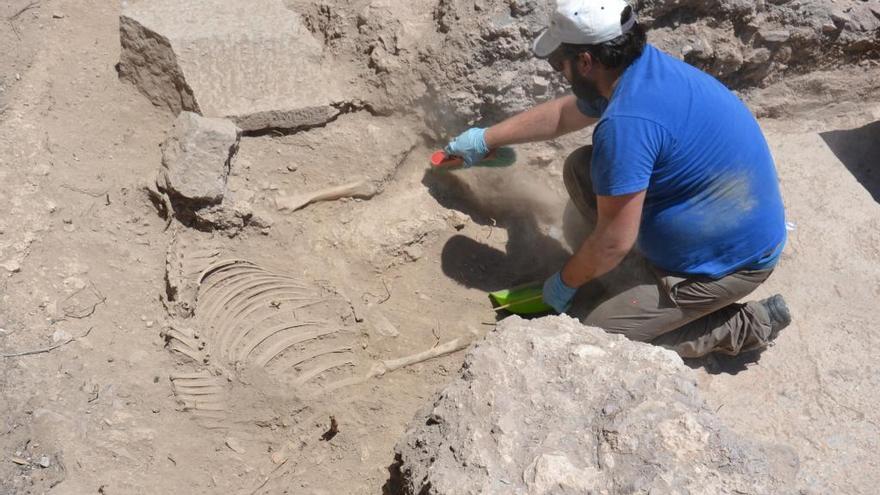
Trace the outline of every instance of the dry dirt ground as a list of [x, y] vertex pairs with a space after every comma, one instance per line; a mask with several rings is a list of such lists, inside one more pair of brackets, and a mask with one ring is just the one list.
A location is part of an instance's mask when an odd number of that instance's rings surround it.
[[[485, 333], [496, 320], [483, 291], [541, 277], [563, 258], [578, 230], [569, 223], [560, 173], [565, 151], [589, 138], [588, 132], [548, 147], [522, 147], [516, 167], [437, 177], [424, 171], [431, 144], [420, 139], [418, 122], [408, 116], [374, 117], [364, 112], [346, 115], [327, 127], [293, 135], [244, 138], [230, 185], [250, 192], [253, 206], [272, 223], [267, 229], [247, 229], [235, 237], [166, 227], [143, 189], [161, 163], [159, 147], [174, 118], [119, 81], [114, 66], [119, 59], [118, 6], [95, 0], [34, 2], [12, 1], [0, 7], [0, 345], [0, 493], [107, 494], [200, 493], [383, 493], [393, 459], [393, 446], [417, 408], [449, 380], [462, 361], [460, 353], [425, 362], [313, 399], [286, 396], [258, 383], [236, 383], [226, 428], [204, 429], [175, 400], [168, 376], [188, 369], [163, 341], [166, 248], [175, 235], [336, 289], [352, 308], [360, 355], [365, 361], [401, 357], [455, 338]], [[779, 120], [761, 120], [776, 157], [792, 232], [779, 269], [755, 297], [784, 293], [794, 313], [794, 322], [756, 364], [714, 360], [694, 365], [705, 395], [734, 429], [764, 441], [790, 446], [800, 459], [796, 490], [806, 493], [876, 493], [880, 436], [877, 303], [880, 291], [880, 106], [877, 69], [858, 67], [817, 79], [842, 84], [873, 81], [862, 94], [834, 104], [802, 109]], [[291, 190], [327, 175], [345, 176], [364, 160], [390, 160], [373, 144], [389, 133], [397, 135], [389, 179], [382, 194], [369, 201], [350, 200], [317, 204], [290, 215], [275, 212], [269, 199], [280, 190]], [[339, 433], [327, 438], [332, 414]]]

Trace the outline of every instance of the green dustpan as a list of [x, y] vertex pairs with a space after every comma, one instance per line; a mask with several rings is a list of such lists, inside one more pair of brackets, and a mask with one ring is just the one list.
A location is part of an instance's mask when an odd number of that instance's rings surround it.
[[543, 286], [541, 283], [533, 283], [489, 293], [489, 297], [495, 306], [495, 311], [505, 310], [511, 313], [522, 315], [530, 315], [548, 312], [554, 309], [545, 303], [542, 296]]

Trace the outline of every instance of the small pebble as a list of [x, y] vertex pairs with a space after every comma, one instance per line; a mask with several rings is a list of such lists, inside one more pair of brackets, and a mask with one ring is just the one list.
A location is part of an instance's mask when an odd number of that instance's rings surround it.
[[0, 267], [5, 269], [11, 273], [16, 273], [21, 271], [21, 263], [15, 260], [11, 260], [3, 263], [0, 263]]
[[43, 468], [47, 468], [50, 467], [51, 463], [51, 458], [50, 460], [49, 456], [44, 455], [42, 456], [41, 456], [38, 462], [38, 465]]
[[232, 437], [227, 437], [225, 441], [226, 446], [235, 452], [241, 454], [245, 454], [246, 450], [242, 447], [238, 440]]
[[298, 165], [294, 164], [287, 165], [287, 170], [291, 172], [294, 172], [298, 170]]
[[424, 253], [422, 248], [418, 245], [411, 245], [404, 248], [404, 252], [411, 261], [415, 261], [421, 258]]
[[52, 14], [52, 17], [55, 19], [61, 19], [65, 17], [64, 13], [56, 12]]

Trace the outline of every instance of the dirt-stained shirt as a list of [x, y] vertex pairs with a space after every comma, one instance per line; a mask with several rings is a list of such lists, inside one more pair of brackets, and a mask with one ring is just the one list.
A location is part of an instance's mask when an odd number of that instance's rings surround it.
[[594, 130], [591, 175], [596, 195], [618, 196], [647, 190], [638, 243], [639, 249], [650, 262], [669, 272], [718, 278], [742, 269], [764, 269], [775, 265], [786, 238], [784, 212], [774, 163], [765, 138], [755, 118], [740, 99], [713, 77], [648, 45], [641, 56], [622, 74], [606, 108], [583, 101], [578, 105], [584, 113], [601, 110], [601, 117]]

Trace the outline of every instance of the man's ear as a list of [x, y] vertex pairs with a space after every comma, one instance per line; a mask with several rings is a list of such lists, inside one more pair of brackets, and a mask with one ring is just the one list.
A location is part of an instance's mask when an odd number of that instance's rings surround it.
[[585, 51], [578, 54], [575, 60], [575, 70], [577, 70], [581, 76], [586, 77], [591, 71], [593, 67], [594, 61], [591, 54]]

